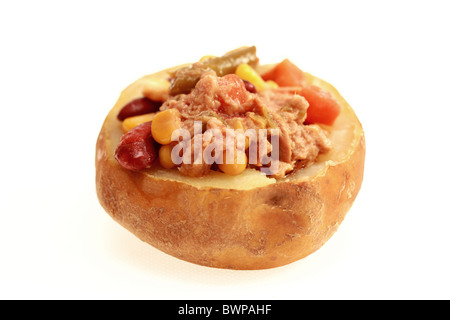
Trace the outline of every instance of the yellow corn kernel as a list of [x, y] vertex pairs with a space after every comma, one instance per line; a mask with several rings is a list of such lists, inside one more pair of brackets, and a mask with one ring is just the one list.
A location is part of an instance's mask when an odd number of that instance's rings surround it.
[[226, 151], [224, 152], [223, 157], [223, 164], [218, 164], [219, 169], [223, 172], [230, 175], [237, 175], [241, 173], [246, 169], [247, 165], [247, 157], [245, 153], [241, 151], [241, 152], [235, 150], [234, 155], [234, 161], [230, 163], [227, 162], [226, 153]]
[[175, 167], [175, 165], [173, 161], [172, 160], [171, 154], [172, 150], [172, 145], [164, 145], [160, 147], [159, 152], [159, 161], [162, 167], [168, 169]]
[[151, 130], [153, 139], [159, 143], [165, 145], [170, 143], [172, 139], [172, 133], [181, 127], [181, 120], [179, 111], [176, 109], [168, 109], [157, 114], [154, 118], [152, 122], [152, 126]]
[[216, 58], [216, 56], [212, 55], [206, 55], [202, 57], [199, 61], [204, 61], [209, 59]]
[[157, 113], [150, 113], [148, 114], [140, 115], [127, 118], [122, 122], [122, 129], [124, 133], [127, 133], [134, 128], [140, 125], [141, 124], [152, 121], [156, 114]]
[[244, 136], [245, 140], [245, 149], [246, 151], [249, 147], [250, 143], [250, 138], [248, 136]]
[[275, 81], [271, 80], [267, 80], [266, 82], [266, 86], [271, 89], [275, 89], [279, 87], [279, 86]]
[[[245, 129], [242, 123], [242, 121], [236, 118], [232, 118], [234, 119], [230, 119], [228, 123], [229, 123], [234, 130], [239, 130], [243, 134], [245, 133], [244, 130]], [[249, 137], [247, 136], [245, 136], [245, 149], [247, 150], [249, 147]]]
[[170, 85], [169, 80], [163, 78], [153, 77], [145, 78], [144, 83], [142, 90], [143, 95], [151, 100], [156, 101], [165, 101], [168, 97], [168, 93]]
[[265, 91], [263, 90], [267, 89], [266, 83], [262, 78], [250, 65], [246, 64], [240, 64], [237, 68], [235, 72], [235, 74], [241, 78], [241, 79], [246, 80], [252, 83], [255, 87], [258, 92]]

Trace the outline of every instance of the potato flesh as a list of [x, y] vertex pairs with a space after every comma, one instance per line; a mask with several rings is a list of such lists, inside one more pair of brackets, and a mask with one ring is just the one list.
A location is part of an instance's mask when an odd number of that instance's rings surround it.
[[201, 177], [189, 177], [180, 174], [177, 169], [169, 170], [160, 169], [156, 167], [156, 168], [148, 170], [148, 174], [164, 180], [170, 180], [182, 182], [198, 187], [204, 187], [226, 189], [248, 190], [276, 183], [276, 179], [269, 178], [256, 169], [247, 169], [239, 175], [233, 176], [217, 171], [211, 171], [208, 175]]
[[[236, 176], [232, 176], [219, 172], [212, 172], [206, 176], [200, 178], [196, 177], [188, 177], [180, 174], [176, 168], [168, 170], [156, 165], [152, 168], [145, 171], [145, 174], [151, 175], [159, 178], [163, 180], [170, 180], [185, 183], [200, 188], [213, 188], [243, 190], [247, 190], [266, 186], [274, 183], [295, 180], [309, 179], [324, 170], [329, 166], [334, 165], [346, 160], [354, 149], [354, 144], [358, 142], [360, 137], [363, 133], [357, 117], [349, 105], [340, 95], [336, 89], [324, 81], [307, 74], [307, 78], [310, 83], [330, 92], [341, 105], [342, 110], [332, 127], [321, 126], [329, 132], [329, 138], [332, 143], [332, 150], [325, 154], [319, 156], [316, 162], [306, 168], [298, 170], [289, 175], [285, 178], [277, 179], [270, 178], [253, 169], [247, 169], [241, 174]], [[121, 122], [117, 119], [117, 115], [123, 106], [134, 99], [142, 97], [142, 92], [148, 85], [154, 77], [161, 78], [161, 77], [168, 78], [170, 69], [152, 75], [143, 77], [132, 84], [123, 91], [114, 107], [106, 120], [110, 124], [106, 127], [109, 128], [108, 155], [110, 161], [115, 161], [114, 156], [114, 151], [122, 135]]]

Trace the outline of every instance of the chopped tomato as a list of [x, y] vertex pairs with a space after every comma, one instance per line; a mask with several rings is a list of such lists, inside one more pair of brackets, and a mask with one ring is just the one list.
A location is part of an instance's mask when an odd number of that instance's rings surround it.
[[327, 125], [333, 125], [334, 121], [338, 116], [340, 112], [341, 108], [337, 101], [335, 100], [329, 92], [325, 91], [320, 88], [316, 86], [311, 85], [303, 88], [300, 94], [307, 100], [309, 104], [309, 108], [307, 110], [307, 114], [306, 123], [321, 123]]
[[272, 70], [270, 70], [261, 76], [265, 81], [269, 80], [273, 80], [280, 86], [285, 87], [304, 86], [305, 82], [305, 75], [302, 70], [297, 67], [297, 66], [287, 59], [285, 59], [281, 63], [277, 64]]
[[327, 92], [316, 86], [308, 86], [306, 83], [306, 79], [305, 75], [301, 69], [287, 59], [285, 59], [273, 68], [261, 76], [265, 81], [272, 80], [276, 82], [279, 86], [286, 87], [303, 87], [303, 88], [299, 95], [303, 95], [310, 105], [307, 111], [306, 123], [320, 123], [328, 125], [332, 125], [340, 112], [340, 106], [336, 100]]
[[246, 102], [248, 98], [248, 92], [243, 81], [235, 74], [229, 74], [222, 77], [218, 78], [219, 90], [219, 96], [223, 101], [225, 103], [229, 103], [242, 104]]

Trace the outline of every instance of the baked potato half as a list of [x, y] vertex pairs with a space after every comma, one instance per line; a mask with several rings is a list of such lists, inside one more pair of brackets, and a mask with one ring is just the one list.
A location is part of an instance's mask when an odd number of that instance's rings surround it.
[[[303, 258], [317, 250], [335, 233], [358, 194], [363, 178], [365, 151], [365, 142], [363, 129], [353, 110], [336, 89], [322, 80], [307, 73], [307, 81], [331, 93], [341, 106], [341, 112], [332, 126], [326, 126], [333, 148], [328, 153], [320, 155], [313, 164], [305, 168], [297, 169], [286, 177], [279, 179], [270, 178], [253, 169], [247, 169], [239, 176], [230, 176], [220, 172], [212, 172], [207, 176], [199, 178], [183, 176], [175, 169], [168, 170], [156, 165], [150, 169], [141, 171], [132, 171], [122, 168], [113, 156], [122, 134], [121, 123], [116, 117], [123, 106], [129, 102], [144, 95], [156, 100], [164, 100], [169, 86], [168, 79], [171, 73], [177, 67], [141, 78], [124, 90], [108, 115], [99, 134], [96, 150], [96, 184], [99, 201], [111, 217], [143, 241], [174, 257], [197, 264], [211, 267], [234, 269], [263, 269], [281, 266]], [[260, 71], [267, 70], [268, 66], [259, 66]]]

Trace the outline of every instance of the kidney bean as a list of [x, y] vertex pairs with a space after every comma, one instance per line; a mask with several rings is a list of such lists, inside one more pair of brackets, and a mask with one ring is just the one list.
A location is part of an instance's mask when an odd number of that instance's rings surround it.
[[257, 91], [255, 86], [250, 82], [246, 80], [243, 80], [243, 81], [245, 85], [246, 90], [251, 93], [256, 93]]
[[127, 134], [123, 135], [118, 146], [115, 151], [115, 157], [121, 166], [129, 170], [140, 170], [149, 168], [157, 156], [156, 148], [156, 144], [151, 135], [151, 121], [140, 125], [131, 130]]
[[127, 118], [140, 115], [154, 112], [158, 111], [160, 106], [161, 106], [161, 102], [156, 102], [149, 99], [145, 97], [139, 98], [132, 101], [126, 105], [122, 108], [118, 115], [118, 119], [122, 121]]

